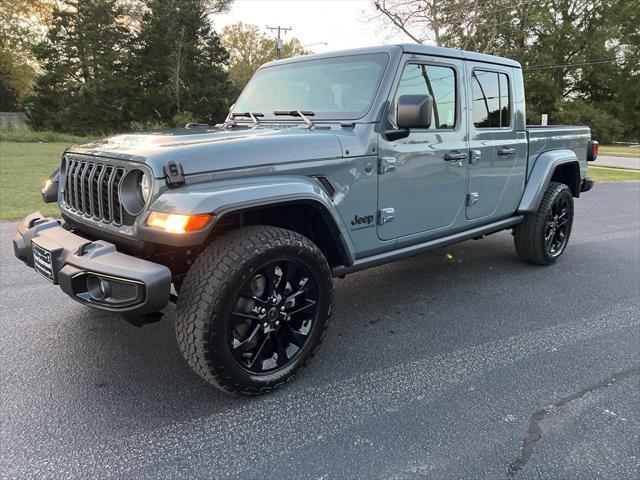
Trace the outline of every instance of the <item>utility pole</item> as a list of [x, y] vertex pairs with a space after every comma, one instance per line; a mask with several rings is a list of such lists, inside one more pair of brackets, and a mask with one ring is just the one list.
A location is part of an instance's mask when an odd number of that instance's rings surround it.
[[276, 30], [277, 32], [277, 36], [275, 48], [276, 50], [276, 59], [280, 59], [281, 55], [281, 51], [283, 47], [283, 41], [281, 37], [281, 32], [285, 32], [292, 30], [292, 28], [290, 27], [283, 27], [279, 26], [275, 27], [271, 27], [267, 26], [267, 29], [272, 31]]

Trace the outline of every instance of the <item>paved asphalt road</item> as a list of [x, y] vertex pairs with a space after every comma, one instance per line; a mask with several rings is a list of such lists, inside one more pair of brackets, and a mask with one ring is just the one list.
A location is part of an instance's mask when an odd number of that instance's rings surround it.
[[2, 383], [0, 477], [20, 479], [72, 478], [255, 479], [592, 479], [638, 479], [640, 467], [640, 183], [601, 184], [577, 202], [576, 220], [570, 246], [560, 262], [551, 267], [533, 267], [517, 261], [509, 232], [356, 274], [336, 283], [335, 317], [320, 354], [293, 384], [269, 396], [251, 399], [228, 397], [207, 386], [184, 364], [174, 341], [172, 307], [163, 322], [136, 329], [114, 315], [96, 312], [73, 302], [13, 258], [10, 242], [16, 224], [1, 225], [1, 345]]
[[597, 159], [593, 164], [593, 166], [607, 166], [620, 168], [635, 169], [640, 169], [640, 157], [627, 157], [605, 156], [600, 155]]

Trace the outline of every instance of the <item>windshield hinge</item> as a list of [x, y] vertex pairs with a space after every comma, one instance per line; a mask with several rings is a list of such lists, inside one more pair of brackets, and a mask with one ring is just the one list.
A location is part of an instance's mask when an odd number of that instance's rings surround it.
[[175, 188], [184, 185], [185, 181], [182, 168], [180, 164], [173, 160], [168, 160], [164, 165], [165, 180], [168, 187], [171, 188]]

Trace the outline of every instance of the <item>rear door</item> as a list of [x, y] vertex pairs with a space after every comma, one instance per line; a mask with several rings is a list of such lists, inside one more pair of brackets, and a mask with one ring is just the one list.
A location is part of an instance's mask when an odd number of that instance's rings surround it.
[[467, 219], [475, 219], [487, 216], [505, 214], [512, 208], [510, 195], [505, 195], [509, 180], [516, 170], [519, 178], [522, 172], [515, 168], [518, 160], [526, 157], [527, 140], [525, 132], [517, 132], [514, 108], [514, 81], [511, 67], [467, 62], [468, 94], [470, 99], [469, 138], [470, 154], [468, 192], [466, 214]]
[[467, 120], [462, 108], [465, 94], [463, 86], [464, 65], [460, 60], [421, 56], [412, 56], [404, 61], [390, 99], [389, 118], [381, 123], [395, 127], [395, 105], [400, 95], [417, 94], [429, 94], [434, 98], [431, 127], [427, 129], [412, 129], [408, 137], [390, 142], [381, 134], [379, 144], [380, 165], [379, 174], [379, 210], [378, 237], [385, 240], [442, 229], [452, 224], [462, 209], [466, 192], [466, 184], [468, 149], [466, 137]]

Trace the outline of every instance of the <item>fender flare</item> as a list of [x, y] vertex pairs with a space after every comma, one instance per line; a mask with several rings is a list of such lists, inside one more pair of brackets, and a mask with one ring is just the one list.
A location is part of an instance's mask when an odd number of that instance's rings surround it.
[[354, 246], [335, 204], [318, 182], [306, 176], [264, 176], [245, 179], [222, 180], [186, 185], [178, 189], [166, 191], [151, 204], [150, 210], [169, 213], [179, 213], [190, 214], [209, 213], [214, 216], [214, 221], [195, 240], [203, 242], [219, 220], [226, 215], [234, 212], [279, 204], [302, 202], [311, 203], [320, 208], [325, 218], [334, 224], [330, 226], [338, 233], [335, 240], [340, 242], [339, 246], [343, 252], [349, 265], [354, 263]]
[[529, 213], [537, 210], [548, 187], [555, 171], [558, 166], [568, 164], [575, 164], [578, 168], [579, 173], [579, 162], [575, 153], [569, 149], [559, 149], [541, 153], [536, 159], [532, 170], [526, 184], [525, 189], [518, 208], [518, 213]]

